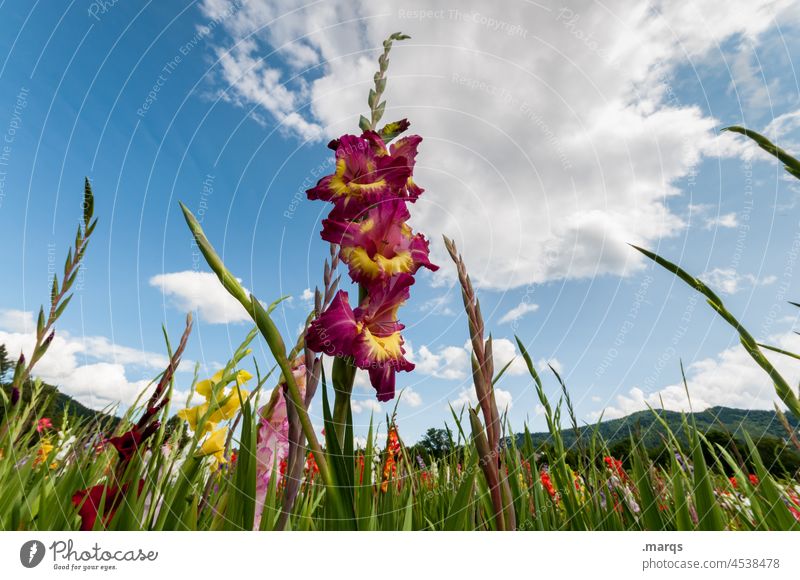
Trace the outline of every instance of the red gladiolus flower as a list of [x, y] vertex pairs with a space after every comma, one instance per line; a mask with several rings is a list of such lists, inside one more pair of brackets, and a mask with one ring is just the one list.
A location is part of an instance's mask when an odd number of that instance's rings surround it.
[[759, 478], [754, 474], [749, 474], [748, 477], [749, 480], [752, 486], [753, 484], [754, 486], [759, 484]]
[[313, 453], [309, 453], [307, 457], [305, 469], [307, 479], [313, 480], [314, 476], [319, 473], [319, 469], [315, 459]]
[[37, 432], [40, 433], [47, 429], [51, 429], [53, 426], [51, 419], [46, 417], [40, 419], [37, 423]]
[[553, 485], [550, 477], [547, 471], [542, 470], [540, 473], [540, 480], [543, 486], [550, 495], [552, 499], [556, 498], [557, 493]]
[[729, 479], [731, 484], [734, 489], [738, 489], [738, 484], [736, 478], [733, 476], [729, 477]]
[[[101, 506], [103, 506], [102, 525], [104, 529], [113, 518], [119, 506], [125, 497], [130, 484], [125, 483], [120, 490], [117, 486], [97, 485], [87, 489], [75, 492], [72, 497], [72, 504], [76, 507], [81, 518], [81, 531], [90, 531], [94, 529]], [[138, 494], [141, 494], [145, 480], [140, 480], [138, 486]]]
[[365, 460], [364, 455], [359, 453], [357, 457], [357, 461], [359, 472], [359, 484], [363, 483], [363, 478], [365, 466]]
[[332, 218], [323, 220], [322, 239], [341, 246], [340, 256], [349, 267], [350, 276], [357, 283], [368, 284], [378, 279], [385, 279], [397, 274], [406, 273], [415, 274], [421, 266], [434, 271], [439, 269], [429, 261], [429, 243], [422, 234], [414, 234], [406, 222], [411, 217], [403, 199], [388, 199], [365, 210], [358, 221]]
[[383, 477], [381, 487], [382, 492], [388, 492], [389, 479], [396, 477], [397, 471], [396, 459], [401, 450], [401, 446], [397, 432], [396, 427], [392, 426], [389, 431], [388, 435], [386, 451], [386, 458], [383, 471]]
[[622, 461], [609, 456], [604, 457], [604, 461], [608, 469], [610, 470], [622, 480], [624, 481], [628, 479], [628, 476], [624, 469], [622, 465]]
[[115, 447], [119, 455], [120, 461], [129, 461], [147, 438], [148, 438], [159, 429], [160, 423], [157, 421], [148, 425], [142, 432], [137, 425], [128, 431], [119, 436], [108, 439], [108, 443]]

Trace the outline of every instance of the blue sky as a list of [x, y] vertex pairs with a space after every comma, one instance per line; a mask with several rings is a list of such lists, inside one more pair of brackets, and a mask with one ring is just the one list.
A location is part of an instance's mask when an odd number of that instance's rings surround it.
[[[624, 242], [643, 244], [709, 280], [757, 337], [793, 348], [796, 310], [785, 302], [800, 298], [797, 257], [800, 223], [799, 192], [778, 166], [740, 139], [717, 133], [725, 125], [743, 124], [774, 136], [785, 149], [800, 151], [800, 92], [792, 64], [799, 54], [797, 2], [706, 3], [701, 7], [655, 2], [635, 11], [620, 3], [508, 3], [491, 8], [480, 3], [314, 2], [70, 2], [60, 12], [43, 4], [13, 0], [0, 3], [0, 126], [5, 144], [0, 197], [4, 282], [0, 287], [0, 339], [18, 350], [29, 343], [30, 315], [47, 296], [48, 278], [63, 262], [79, 214], [83, 175], [93, 180], [99, 224], [73, 304], [58, 325], [59, 339], [39, 373], [97, 408], [112, 400], [129, 401], [163, 363], [162, 323], [176, 340], [188, 308], [198, 321], [186, 355], [209, 375], [221, 366], [250, 328], [204, 272], [178, 208], [178, 200], [203, 217], [203, 226], [233, 272], [262, 300], [293, 296], [276, 314], [281, 330], [293, 337], [308, 311], [304, 291], [320, 283], [326, 247], [317, 234], [326, 206], [298, 194], [331, 166], [327, 138], [357, 129], [382, 38], [399, 28], [413, 37], [393, 50], [386, 117], [408, 117], [424, 140], [416, 174], [427, 193], [412, 209], [414, 227], [429, 235], [439, 274], [421, 274], [402, 313], [416, 371], [397, 380], [408, 396], [399, 403], [400, 426], [409, 440], [450, 418], [447, 403], [469, 400], [465, 320], [440, 235], [455, 237], [477, 284], [488, 328], [499, 343], [497, 367], [514, 357], [513, 336], [518, 334], [543, 370], [549, 360], [563, 374], [581, 420], [623, 415], [650, 403], [685, 409], [678, 361], [685, 363], [695, 404], [770, 409], [775, 393], [738, 347], [733, 333], [686, 287], [640, 260]], [[518, 357], [499, 387], [513, 424], [544, 428], [534, 391]], [[371, 412], [390, 413], [392, 405], [377, 405], [370, 388], [358, 388], [354, 418], [363, 430]], [[263, 368], [270, 360], [261, 343], [253, 351]], [[187, 364], [177, 378], [185, 391], [192, 377]], [[547, 390], [556, 397], [557, 382], [545, 371]], [[780, 361], [795, 384], [800, 373]]]

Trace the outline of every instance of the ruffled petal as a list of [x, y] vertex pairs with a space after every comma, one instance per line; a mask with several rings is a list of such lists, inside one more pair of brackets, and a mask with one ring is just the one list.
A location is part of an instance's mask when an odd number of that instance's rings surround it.
[[334, 297], [329, 306], [321, 315], [310, 324], [306, 336], [306, 344], [312, 351], [326, 354], [330, 356], [349, 356], [353, 350], [353, 343], [358, 333], [357, 325], [354, 313], [349, 304], [349, 298], [347, 292], [339, 291]]

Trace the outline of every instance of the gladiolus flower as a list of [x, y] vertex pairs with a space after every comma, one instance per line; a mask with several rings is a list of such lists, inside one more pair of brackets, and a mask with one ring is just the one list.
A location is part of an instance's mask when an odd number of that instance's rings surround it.
[[[240, 400], [246, 399], [249, 394], [246, 390], [240, 389], [242, 385], [252, 378], [251, 374], [241, 369], [235, 376], [236, 386], [226, 391], [225, 386], [220, 387], [223, 377], [223, 371], [219, 371], [210, 378], [197, 383], [195, 391], [206, 399], [205, 403], [189, 408], [183, 409], [177, 412], [178, 417], [186, 421], [191, 429], [200, 437], [213, 430], [216, 424], [233, 418], [240, 407]], [[198, 424], [205, 416], [205, 421], [202, 425]]]
[[349, 304], [347, 292], [338, 291], [327, 310], [309, 326], [306, 338], [307, 345], [312, 350], [334, 356], [352, 356], [357, 367], [368, 370], [372, 386], [376, 389], [378, 401], [387, 401], [393, 398], [395, 393], [395, 371], [411, 371], [415, 367], [405, 357], [404, 341], [400, 333], [403, 327], [397, 320], [397, 310], [408, 297], [408, 289], [414, 279], [406, 273], [393, 279], [387, 286], [376, 289], [369, 294], [364, 304], [354, 311]]
[[227, 461], [224, 456], [225, 445], [228, 431], [228, 427], [223, 427], [212, 432], [205, 440], [198, 451], [198, 455], [203, 456], [209, 456], [213, 457], [213, 463], [212, 470], [216, 470], [218, 466], [227, 463]]
[[107, 440], [107, 443], [112, 445], [117, 451], [121, 461], [129, 461], [146, 440], [160, 428], [160, 422], [156, 421], [148, 425], [142, 432], [136, 426], [119, 436], [113, 437]]
[[48, 439], [44, 439], [40, 442], [36, 457], [34, 461], [34, 466], [37, 466], [45, 462], [54, 448]]
[[335, 202], [337, 211], [342, 216], [356, 216], [365, 208], [386, 198], [406, 187], [411, 173], [411, 166], [405, 157], [386, 154], [382, 139], [373, 132], [369, 132], [360, 137], [345, 135], [327, 145], [336, 152], [336, 168], [334, 174], [322, 178], [315, 187], [307, 191], [309, 199]]
[[395, 477], [397, 472], [396, 460], [401, 450], [401, 447], [396, 427], [393, 425], [390, 429], [387, 437], [386, 458], [383, 471], [383, 477], [381, 487], [382, 492], [387, 492], [388, 488], [389, 480]]
[[309, 452], [306, 461], [305, 469], [306, 475], [308, 479], [313, 481], [315, 475], [319, 473], [319, 469], [314, 456], [313, 453]]
[[[72, 497], [72, 504], [79, 508], [78, 512], [81, 518], [81, 531], [93, 531], [102, 504], [103, 508], [102, 524], [105, 528], [113, 518], [128, 489], [129, 485], [127, 483], [122, 486], [121, 490], [115, 486], [97, 485], [87, 489], [75, 492]], [[144, 484], [144, 480], [140, 480], [138, 484], [138, 493], [141, 494]]]
[[348, 264], [350, 276], [355, 282], [368, 284], [377, 279], [385, 279], [398, 274], [406, 273], [415, 274], [421, 266], [434, 271], [439, 269], [429, 261], [429, 243], [422, 234], [415, 234], [405, 222], [411, 217], [404, 201], [400, 199], [391, 199], [380, 203], [366, 210], [359, 221], [330, 218], [323, 220], [322, 239], [341, 246], [340, 255], [344, 262]]
[[557, 497], [557, 493], [553, 485], [550, 477], [548, 472], [543, 469], [540, 473], [540, 480], [543, 486], [554, 501]]
[[616, 459], [612, 457], [604, 457], [604, 461], [607, 467], [613, 474], [618, 476], [621, 480], [625, 481], [629, 478], [623, 467], [621, 460]]
[[40, 419], [37, 423], [37, 432], [41, 434], [44, 430], [53, 428], [53, 425], [51, 419], [45, 417]]
[[[259, 410], [260, 422], [257, 436], [256, 455], [256, 510], [255, 529], [259, 528], [264, 503], [276, 465], [278, 469], [276, 487], [280, 485], [284, 476], [290, 448], [289, 443], [289, 425], [287, 407], [284, 391], [285, 383], [282, 379], [273, 391], [270, 401]], [[305, 357], [301, 355], [293, 361], [292, 374], [302, 397], [305, 397], [306, 381], [306, 372]]]

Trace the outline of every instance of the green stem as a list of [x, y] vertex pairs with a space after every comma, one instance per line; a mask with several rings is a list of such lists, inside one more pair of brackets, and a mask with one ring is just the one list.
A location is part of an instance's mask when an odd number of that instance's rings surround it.
[[187, 223], [205, 259], [230, 294], [240, 302], [257, 324], [280, 368], [287, 385], [290, 400], [297, 411], [303, 431], [309, 443], [322, 478], [327, 486], [333, 487], [334, 482], [324, 454], [318, 440], [292, 372], [291, 364], [286, 354], [285, 344], [267, 311], [253, 295], [248, 296], [245, 290], [228, 270], [205, 235], [199, 223], [185, 205], [180, 205]]
[[351, 398], [355, 375], [357, 369], [353, 361], [352, 357], [338, 357], [334, 359], [332, 375], [332, 379], [335, 395], [333, 413], [333, 419], [336, 430], [337, 437], [340, 447], [344, 448], [344, 439], [347, 429], [348, 413], [351, 403]]

